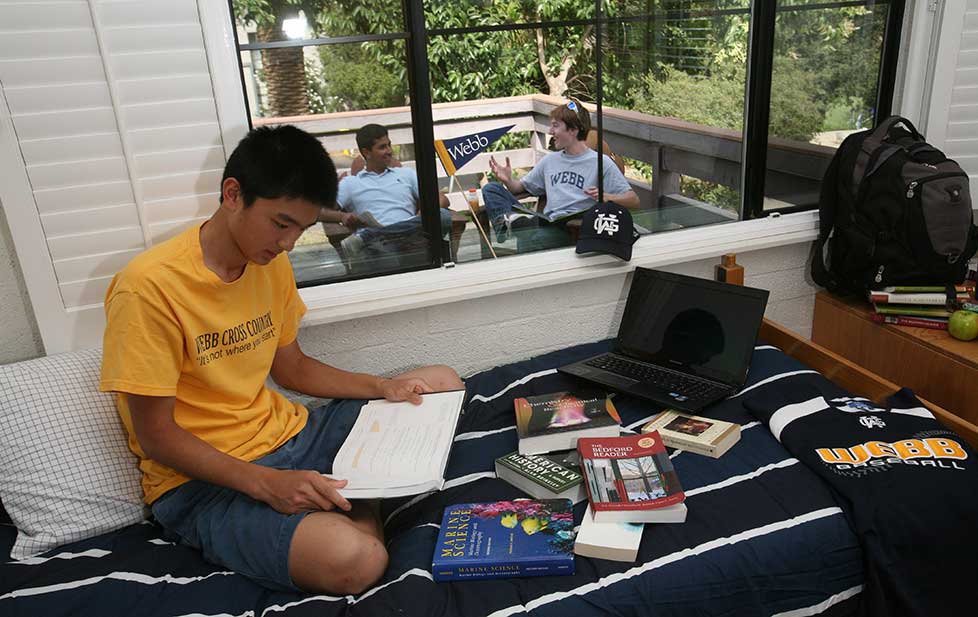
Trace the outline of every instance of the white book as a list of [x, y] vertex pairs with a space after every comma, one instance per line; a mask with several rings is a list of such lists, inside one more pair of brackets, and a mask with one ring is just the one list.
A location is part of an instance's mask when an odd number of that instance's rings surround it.
[[724, 421], [681, 413], [674, 410], [665, 410], [641, 427], [643, 433], [658, 431], [665, 445], [672, 448], [679, 449], [715, 458], [719, 458], [740, 440], [740, 425]]
[[584, 513], [583, 520], [575, 540], [574, 550], [575, 554], [582, 556], [617, 561], [634, 562], [637, 558], [644, 528], [642, 523], [598, 523], [593, 520], [590, 505]]
[[362, 407], [359, 416], [335, 458], [331, 477], [348, 480], [348, 485], [338, 491], [348, 499], [384, 498], [414, 495], [442, 489], [445, 481], [444, 475], [464, 397], [464, 390], [423, 395], [420, 406], [406, 402], [372, 401]]

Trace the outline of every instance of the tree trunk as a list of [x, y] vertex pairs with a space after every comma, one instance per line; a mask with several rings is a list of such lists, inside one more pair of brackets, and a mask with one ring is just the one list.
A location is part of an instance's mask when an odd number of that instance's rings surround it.
[[[309, 103], [306, 89], [303, 51], [300, 47], [261, 50], [264, 81], [267, 89], [267, 112], [270, 117], [305, 115], [309, 113]], [[258, 42], [269, 42], [287, 40], [281, 28], [287, 12], [278, 11], [275, 24], [259, 26], [257, 32]]]
[[541, 70], [548, 85], [549, 95], [561, 97], [566, 93], [571, 70], [578, 56], [586, 49], [590, 47], [589, 38], [591, 34], [592, 26], [588, 24], [583, 33], [576, 50], [566, 53], [561, 59], [560, 65], [555, 74], [550, 72], [546, 56], [546, 45], [543, 30], [539, 28], [535, 29], [538, 60]]

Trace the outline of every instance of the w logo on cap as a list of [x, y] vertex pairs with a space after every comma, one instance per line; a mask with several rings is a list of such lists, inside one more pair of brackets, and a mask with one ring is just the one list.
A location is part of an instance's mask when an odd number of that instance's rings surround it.
[[607, 214], [599, 214], [595, 217], [594, 224], [594, 229], [596, 234], [601, 234], [606, 233], [610, 236], [612, 236], [619, 231], [619, 223], [617, 214], [609, 213]]

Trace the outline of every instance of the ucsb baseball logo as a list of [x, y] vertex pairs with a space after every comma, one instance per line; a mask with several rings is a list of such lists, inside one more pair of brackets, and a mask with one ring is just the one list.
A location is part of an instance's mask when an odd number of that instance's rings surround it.
[[885, 428], [886, 424], [882, 419], [876, 416], [864, 416], [859, 418], [859, 423], [868, 428]]
[[954, 461], [967, 459], [968, 455], [957, 440], [946, 438], [929, 438], [925, 439], [910, 439], [889, 443], [878, 441], [870, 441], [847, 448], [819, 448], [815, 451], [823, 462], [837, 469], [847, 469], [869, 465], [882, 466], [901, 463], [906, 464], [958, 469], [963, 469]]
[[619, 223], [617, 215], [613, 214], [598, 214], [595, 219], [594, 224], [595, 233], [600, 234], [606, 233], [610, 236], [612, 236], [619, 231]]

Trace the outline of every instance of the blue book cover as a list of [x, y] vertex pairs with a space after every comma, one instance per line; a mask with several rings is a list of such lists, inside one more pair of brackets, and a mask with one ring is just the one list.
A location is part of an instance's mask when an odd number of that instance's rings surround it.
[[505, 577], [521, 577], [555, 575], [569, 575], [574, 573], [574, 539], [572, 504], [569, 499], [540, 500], [519, 499], [511, 501], [457, 504], [446, 507], [432, 560], [432, 573], [435, 581], [464, 580]]

